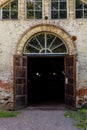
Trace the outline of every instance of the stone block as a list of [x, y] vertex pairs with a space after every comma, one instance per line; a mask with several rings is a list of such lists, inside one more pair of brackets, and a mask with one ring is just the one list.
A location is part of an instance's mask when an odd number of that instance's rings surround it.
[[7, 90], [10, 89], [10, 84], [8, 83], [3, 83], [3, 88]]

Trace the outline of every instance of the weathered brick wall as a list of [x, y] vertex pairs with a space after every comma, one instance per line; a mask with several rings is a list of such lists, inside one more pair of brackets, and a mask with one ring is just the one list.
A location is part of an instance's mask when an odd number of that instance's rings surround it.
[[[13, 55], [19, 53], [21, 53], [22, 48], [21, 47], [22, 45], [28, 37], [31, 30], [32, 34], [34, 34], [33, 30], [34, 29], [30, 29], [36, 27], [38, 24], [39, 29], [41, 30], [45, 30], [46, 26], [50, 25], [49, 31], [52, 31], [58, 34], [61, 35], [62, 38], [66, 40], [65, 42], [69, 48], [69, 54], [75, 54], [75, 50], [73, 51], [72, 52], [72, 48], [76, 47], [77, 62], [76, 76], [76, 80], [77, 100], [77, 105], [87, 101], [87, 57], [87, 20], [75, 20], [74, 15], [74, 0], [69, 0], [69, 15], [67, 20], [50, 20], [50, 15], [49, 10], [50, 10], [49, 6], [50, 0], [43, 0], [45, 1], [44, 8], [44, 17], [47, 16], [48, 16], [48, 20], [42, 19], [44, 20], [26, 20], [24, 14], [25, 14], [24, 5], [24, 0], [21, 0], [20, 3], [20, 7], [19, 9], [20, 13], [19, 20], [11, 21], [13, 20], [0, 20], [0, 106], [4, 106], [4, 105], [8, 106], [8, 107], [13, 105]], [[77, 40], [73, 42], [73, 41], [69, 39], [73, 37], [71, 36], [76, 36], [77, 38]], [[53, 24], [56, 28], [57, 26], [58, 31], [56, 32], [55, 31], [57, 30], [53, 29]], [[62, 30], [60, 34], [59, 31], [59, 30]], [[21, 40], [25, 40], [23, 41], [21, 43]]]

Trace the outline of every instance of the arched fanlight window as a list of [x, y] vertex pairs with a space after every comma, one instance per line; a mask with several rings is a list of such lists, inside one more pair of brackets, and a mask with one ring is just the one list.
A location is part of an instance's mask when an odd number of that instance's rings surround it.
[[63, 40], [60, 39], [60, 38], [53, 34], [44, 32], [42, 33], [40, 33], [35, 35], [29, 39], [26, 43], [24, 47], [23, 53], [26, 54], [52, 54], [54, 53], [57, 54], [55, 53], [60, 54], [67, 54], [68, 52], [68, 50]]

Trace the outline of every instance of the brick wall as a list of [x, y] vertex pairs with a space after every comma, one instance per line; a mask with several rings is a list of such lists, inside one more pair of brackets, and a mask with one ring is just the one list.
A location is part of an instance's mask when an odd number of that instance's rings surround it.
[[[77, 56], [77, 60], [76, 79], [77, 99], [77, 107], [80, 103], [81, 105], [80, 101], [84, 102], [84, 97], [86, 102], [87, 94], [87, 21], [85, 20], [75, 20], [74, 15], [74, 0], [70, 0], [68, 1], [69, 7], [68, 5], [69, 14], [68, 19], [62, 20], [51, 20], [49, 10], [50, 10], [49, 6], [50, 4], [50, 0], [43, 0], [45, 1], [44, 6], [44, 17], [47, 16], [48, 16], [48, 20], [43, 19], [41, 20], [27, 20], [25, 19], [24, 0], [20, 0], [20, 5], [19, 12], [20, 10], [19, 20], [14, 20], [16, 21], [10, 20], [0, 20], [0, 97], [4, 97], [2, 98], [0, 98], [0, 106], [4, 106], [5, 105], [9, 107], [12, 106], [13, 102], [13, 57], [14, 54], [22, 53], [23, 48], [24, 44], [28, 38], [29, 37], [37, 32], [42, 31], [46, 31], [46, 29], [51, 32], [55, 33], [65, 40], [65, 42], [69, 49], [69, 54], [76, 54]], [[76, 36], [78, 40], [74, 41], [72, 40], [72, 36]], [[6, 0], [3, 1], [6, 2]], [[85, 87], [85, 91], [84, 89]]]

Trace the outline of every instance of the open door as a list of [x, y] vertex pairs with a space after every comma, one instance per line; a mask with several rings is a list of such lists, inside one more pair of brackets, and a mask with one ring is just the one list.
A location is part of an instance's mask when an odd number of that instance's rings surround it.
[[16, 109], [25, 107], [27, 104], [27, 57], [25, 56], [14, 55], [14, 66], [13, 64], [14, 68], [14, 108]]
[[65, 103], [66, 107], [73, 109], [77, 108], [76, 107], [76, 57], [74, 56], [66, 56], [65, 59]]

